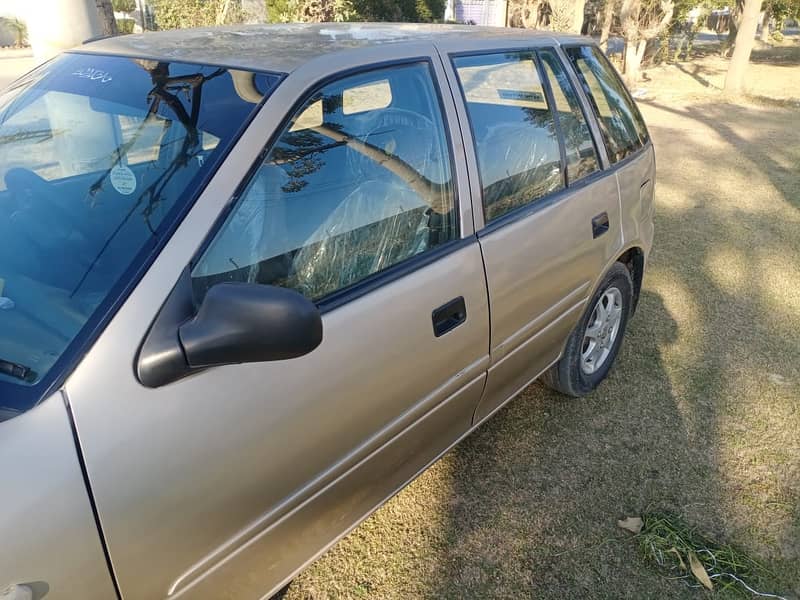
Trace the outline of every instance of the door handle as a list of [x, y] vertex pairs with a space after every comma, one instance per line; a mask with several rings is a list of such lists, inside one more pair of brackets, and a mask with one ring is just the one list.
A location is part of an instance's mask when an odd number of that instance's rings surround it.
[[433, 329], [435, 337], [439, 337], [457, 327], [466, 321], [467, 316], [464, 298], [461, 296], [450, 301], [433, 311], [432, 315]]
[[592, 220], [592, 226], [593, 238], [595, 239], [608, 232], [609, 228], [609, 218], [607, 212], [603, 212], [596, 216]]

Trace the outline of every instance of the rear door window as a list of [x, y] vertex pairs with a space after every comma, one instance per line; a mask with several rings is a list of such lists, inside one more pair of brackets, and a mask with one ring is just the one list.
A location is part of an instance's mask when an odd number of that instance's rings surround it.
[[348, 76], [316, 91], [296, 112], [248, 184], [229, 217], [191, 273], [197, 301], [217, 282], [232, 281], [277, 285], [294, 289], [316, 301], [458, 237], [458, 223], [449, 150], [437, 93], [428, 63], [417, 63]]
[[611, 162], [616, 163], [643, 147], [649, 138], [644, 122], [639, 111], [627, 90], [602, 52], [595, 46], [586, 46], [566, 47], [565, 51], [573, 64], [598, 120], [599, 125]]
[[518, 52], [456, 57], [454, 63], [466, 105], [474, 140], [483, 191], [484, 218], [489, 222], [563, 188], [565, 184], [561, 168], [560, 147], [554, 118], [532, 52]]
[[592, 136], [575, 89], [572, 85], [560, 60], [552, 49], [545, 49], [538, 52], [544, 72], [549, 80], [553, 95], [555, 109], [564, 141], [567, 164], [567, 179], [568, 185], [599, 170], [600, 166]]

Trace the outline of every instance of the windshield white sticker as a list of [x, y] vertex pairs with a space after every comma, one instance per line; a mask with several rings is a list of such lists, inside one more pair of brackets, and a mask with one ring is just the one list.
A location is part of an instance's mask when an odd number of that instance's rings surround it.
[[107, 83], [112, 81], [112, 76], [108, 72], [93, 68], [94, 67], [87, 67], [73, 72], [73, 75], [83, 78], [89, 79], [93, 81], [98, 81], [102, 83]]
[[136, 190], [137, 184], [136, 176], [131, 169], [124, 165], [117, 165], [111, 169], [110, 180], [112, 185], [116, 191], [123, 195], [130, 195]]

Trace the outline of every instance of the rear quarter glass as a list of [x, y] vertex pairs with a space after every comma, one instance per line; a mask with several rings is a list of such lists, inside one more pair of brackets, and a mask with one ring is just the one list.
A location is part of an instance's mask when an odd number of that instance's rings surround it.
[[567, 46], [565, 50], [587, 96], [598, 123], [611, 162], [616, 163], [639, 150], [649, 141], [649, 135], [640, 112], [629, 92], [614, 68], [599, 48], [591, 45]]

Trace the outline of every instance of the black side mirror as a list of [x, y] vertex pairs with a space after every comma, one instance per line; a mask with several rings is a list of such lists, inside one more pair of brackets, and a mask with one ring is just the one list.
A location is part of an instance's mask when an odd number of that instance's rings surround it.
[[302, 356], [314, 350], [322, 341], [322, 323], [320, 313], [312, 302], [293, 290], [272, 286], [242, 283], [222, 283], [214, 286], [209, 290], [196, 316], [179, 328], [179, 337], [185, 352], [187, 364], [192, 368], [198, 368], [229, 364], [282, 360]]
[[290, 359], [304, 355], [315, 349], [322, 342], [322, 319], [317, 307], [309, 300], [293, 290], [271, 286], [242, 283], [220, 283], [209, 289], [202, 304], [195, 314], [191, 298], [191, 282], [186, 271], [162, 308], [143, 344], [137, 360], [137, 377], [146, 387], [158, 387], [177, 380], [201, 369], [222, 365]]

